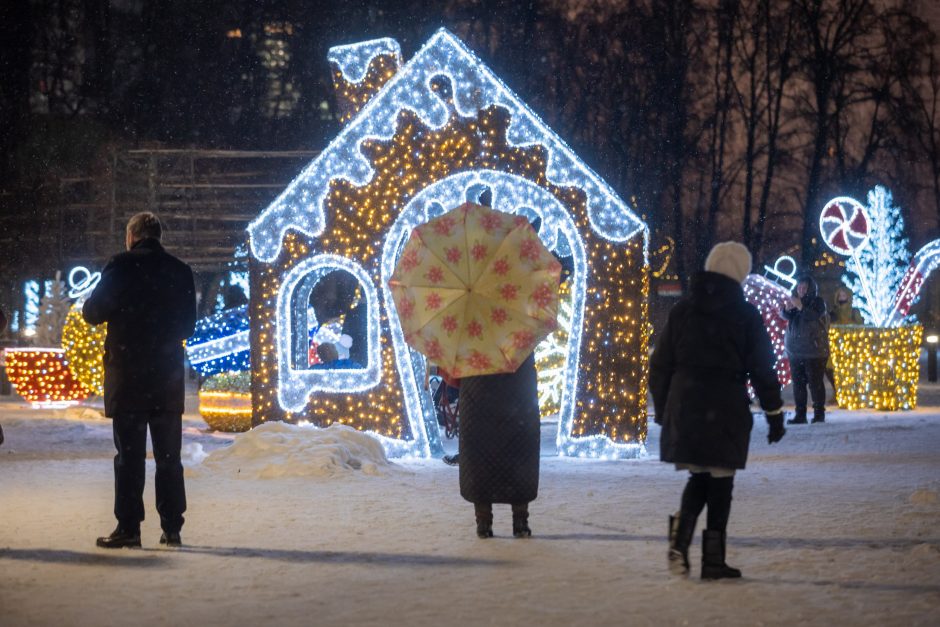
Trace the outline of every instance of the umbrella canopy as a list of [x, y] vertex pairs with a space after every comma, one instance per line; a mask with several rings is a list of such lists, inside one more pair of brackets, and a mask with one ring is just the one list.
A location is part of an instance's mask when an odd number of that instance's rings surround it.
[[414, 229], [389, 282], [393, 298], [407, 342], [455, 377], [514, 372], [540, 341], [557, 327], [561, 265], [542, 243], [525, 217], [496, 211], [476, 204], [467, 203]]

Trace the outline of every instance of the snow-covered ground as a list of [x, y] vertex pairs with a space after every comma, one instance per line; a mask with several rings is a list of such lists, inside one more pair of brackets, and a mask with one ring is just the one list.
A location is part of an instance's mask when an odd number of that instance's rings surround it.
[[[545, 426], [540, 497], [532, 506], [533, 539], [512, 539], [508, 506], [497, 507], [494, 540], [476, 539], [471, 506], [459, 497], [457, 469], [435, 460], [388, 463], [370, 442], [340, 429], [321, 432], [278, 426], [237, 436], [208, 435], [198, 417], [186, 415], [184, 445], [189, 505], [181, 549], [161, 549], [149, 466], [142, 550], [105, 551], [94, 547], [94, 538], [113, 529], [110, 423], [87, 411], [35, 411], [14, 400], [0, 400], [0, 421], [8, 439], [0, 448], [0, 625], [259, 625], [263, 624], [376, 625], [578, 624], [587, 625], [937, 625], [940, 611], [940, 387], [923, 390], [921, 409], [898, 413], [832, 411], [826, 424], [790, 428], [782, 443], [768, 447], [762, 418], [756, 422], [749, 468], [738, 475], [729, 534], [729, 563], [745, 571], [743, 581], [705, 582], [672, 578], [665, 568], [666, 517], [676, 508], [685, 477], [656, 460], [658, 428], [650, 425], [650, 457], [637, 461], [599, 462], [555, 458], [552, 425]], [[700, 559], [698, 533], [692, 563]]]

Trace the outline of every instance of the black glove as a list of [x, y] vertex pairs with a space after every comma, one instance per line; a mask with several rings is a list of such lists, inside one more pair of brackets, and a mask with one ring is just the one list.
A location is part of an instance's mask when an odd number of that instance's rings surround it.
[[786, 433], [784, 426], [784, 415], [782, 411], [779, 411], [775, 413], [766, 413], [765, 416], [769, 426], [768, 439], [768, 444], [772, 444], [780, 441]]

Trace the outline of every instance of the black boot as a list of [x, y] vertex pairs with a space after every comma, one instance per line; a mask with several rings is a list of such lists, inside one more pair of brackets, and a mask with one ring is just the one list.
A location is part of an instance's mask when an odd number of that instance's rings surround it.
[[475, 515], [477, 526], [477, 536], [482, 539], [494, 537], [492, 526], [493, 524], [492, 504], [488, 504], [474, 503]]
[[678, 575], [689, 575], [690, 567], [688, 557], [688, 551], [693, 538], [696, 519], [688, 516], [683, 516], [678, 512], [673, 516], [669, 516], [669, 540], [668, 565], [671, 572]]
[[814, 409], [814, 415], [812, 419], [812, 423], [825, 423], [825, 409]]
[[726, 544], [726, 532], [706, 529], [703, 533], [702, 562], [701, 579], [706, 580], [712, 580], [726, 578], [740, 578], [742, 575], [741, 571], [725, 564]]
[[119, 525], [109, 536], [97, 538], [96, 545], [101, 548], [120, 548], [141, 547], [140, 533], [139, 528], [135, 529], [128, 529]]
[[513, 526], [513, 536], [516, 538], [524, 538], [531, 537], [532, 533], [528, 525], [528, 503], [521, 504], [512, 504]]
[[787, 424], [807, 424], [807, 417], [805, 407], [802, 411], [798, 410], [795, 413], [793, 418], [786, 420]]

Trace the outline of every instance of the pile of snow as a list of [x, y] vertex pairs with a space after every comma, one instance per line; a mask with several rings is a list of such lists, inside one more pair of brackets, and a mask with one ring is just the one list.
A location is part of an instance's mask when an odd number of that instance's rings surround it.
[[295, 425], [279, 421], [271, 421], [237, 436], [231, 446], [211, 452], [203, 463], [204, 467], [243, 478], [314, 477], [327, 477], [359, 471], [367, 475], [386, 475], [391, 467], [380, 442], [375, 438], [345, 425], [335, 424], [323, 429], [307, 425]]
[[82, 421], [87, 420], [108, 420], [103, 411], [89, 407], [79, 405], [53, 411], [52, 415], [57, 418]]

